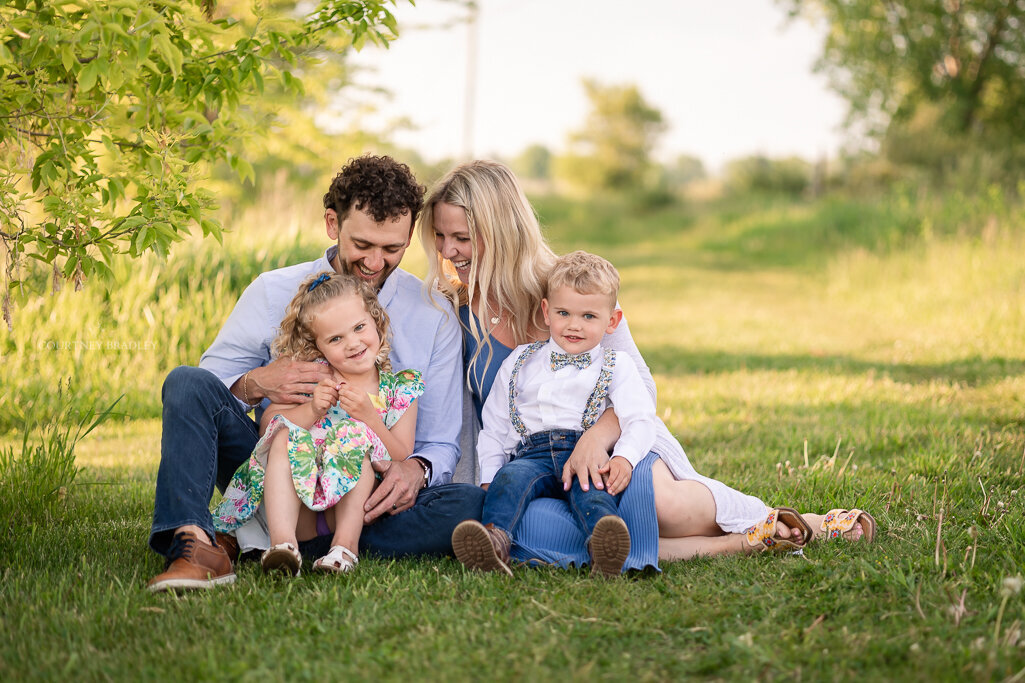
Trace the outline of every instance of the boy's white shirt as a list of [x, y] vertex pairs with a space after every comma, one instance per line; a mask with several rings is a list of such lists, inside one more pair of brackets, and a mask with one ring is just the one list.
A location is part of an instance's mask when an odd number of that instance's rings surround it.
[[[603, 349], [600, 344], [589, 351], [591, 362], [587, 368], [581, 369], [571, 366], [552, 372], [550, 361], [551, 352], [565, 353], [556, 342], [550, 340], [526, 361], [519, 372], [517, 386], [517, 409], [528, 434], [552, 430], [583, 430], [581, 422], [588, 399], [596, 386], [602, 365]], [[616, 359], [607, 397], [599, 414], [612, 405], [615, 409], [622, 433], [611, 455], [625, 457], [634, 467], [653, 449], [658, 421], [651, 395], [630, 356], [616, 351]], [[482, 411], [482, 426], [477, 445], [481, 484], [490, 483], [500, 468], [510, 460], [522, 438], [511, 422], [509, 407], [509, 380], [516, 361], [528, 345], [522, 345], [513, 350], [497, 372], [492, 389]]]

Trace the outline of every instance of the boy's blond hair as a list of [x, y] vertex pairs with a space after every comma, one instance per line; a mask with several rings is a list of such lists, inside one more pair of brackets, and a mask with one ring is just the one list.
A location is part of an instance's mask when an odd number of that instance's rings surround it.
[[582, 251], [575, 251], [558, 258], [549, 274], [546, 291], [548, 296], [558, 287], [567, 286], [582, 294], [600, 294], [608, 296], [611, 308], [615, 309], [620, 283], [620, 277], [615, 267], [607, 260], [597, 255]]

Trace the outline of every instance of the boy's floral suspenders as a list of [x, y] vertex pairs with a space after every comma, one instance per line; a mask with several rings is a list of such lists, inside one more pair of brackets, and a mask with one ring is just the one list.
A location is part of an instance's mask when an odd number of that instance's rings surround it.
[[[601, 370], [594, 389], [589, 397], [582, 416], [581, 425], [584, 431], [589, 429], [597, 420], [601, 413], [601, 407], [607, 397], [612, 374], [616, 359], [616, 352], [611, 349], [604, 349]], [[516, 399], [518, 392], [516, 385], [519, 372], [528, 358], [549, 342], [545, 340], [532, 343], [517, 358], [510, 376], [509, 385], [509, 412], [511, 423], [523, 439], [528, 435], [516, 405]]]

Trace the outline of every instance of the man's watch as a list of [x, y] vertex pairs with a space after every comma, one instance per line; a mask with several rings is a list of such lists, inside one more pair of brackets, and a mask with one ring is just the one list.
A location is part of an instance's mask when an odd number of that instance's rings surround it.
[[429, 484], [430, 478], [432, 471], [432, 466], [430, 462], [424, 458], [415, 456], [410, 458], [422, 466], [424, 473], [423, 485], [422, 488], [426, 488]]

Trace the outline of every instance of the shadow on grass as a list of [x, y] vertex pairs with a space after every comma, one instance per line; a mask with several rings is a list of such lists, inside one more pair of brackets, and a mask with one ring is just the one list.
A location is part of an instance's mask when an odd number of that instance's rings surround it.
[[703, 374], [733, 372], [741, 370], [804, 370], [845, 374], [868, 374], [888, 377], [895, 381], [915, 384], [942, 381], [976, 387], [1025, 374], [1025, 360], [999, 357], [989, 358], [974, 356], [941, 363], [892, 363], [865, 361], [842, 355], [784, 354], [737, 354], [712, 350], [692, 349], [664, 345], [641, 347], [641, 353], [653, 372]]

